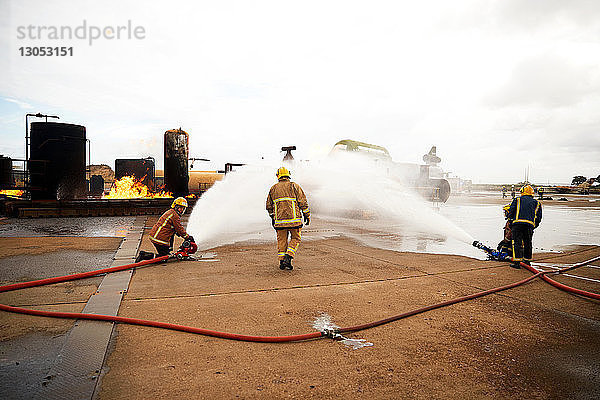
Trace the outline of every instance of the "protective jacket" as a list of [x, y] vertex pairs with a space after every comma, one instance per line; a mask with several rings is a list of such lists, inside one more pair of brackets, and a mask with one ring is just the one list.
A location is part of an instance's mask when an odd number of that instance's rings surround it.
[[182, 226], [179, 214], [173, 209], [169, 209], [161, 216], [150, 232], [149, 239], [154, 243], [169, 246], [174, 235], [176, 234], [181, 237], [186, 238], [189, 236], [183, 226]]
[[538, 227], [542, 218], [542, 210], [541, 203], [529, 195], [522, 195], [519, 197], [514, 199], [511, 204], [508, 215], [508, 219], [512, 220], [512, 224], [523, 224], [530, 225], [534, 228]]
[[293, 228], [302, 226], [302, 216], [309, 217], [310, 211], [306, 197], [302, 189], [297, 183], [293, 182], [286, 178], [282, 178], [279, 182], [272, 186], [266, 200], [266, 209], [269, 215], [274, 221], [273, 225], [275, 229]]

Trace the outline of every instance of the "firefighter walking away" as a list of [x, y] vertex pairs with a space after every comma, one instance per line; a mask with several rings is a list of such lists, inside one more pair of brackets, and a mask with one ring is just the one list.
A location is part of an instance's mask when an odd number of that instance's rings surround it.
[[293, 270], [292, 260], [296, 254], [301, 240], [301, 229], [303, 225], [303, 220], [305, 225], [309, 225], [310, 219], [310, 212], [308, 203], [305, 195], [301, 187], [297, 183], [290, 181], [290, 173], [288, 169], [284, 167], [280, 167], [276, 172], [278, 183], [272, 186], [268, 194], [266, 201], [266, 209], [272, 221], [272, 225], [276, 231], [278, 256], [280, 263], [279, 268], [282, 270], [286, 269]]

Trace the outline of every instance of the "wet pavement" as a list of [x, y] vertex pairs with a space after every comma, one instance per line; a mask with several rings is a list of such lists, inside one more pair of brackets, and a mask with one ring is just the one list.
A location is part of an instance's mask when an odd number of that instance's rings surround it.
[[[0, 281], [13, 282], [25, 281], [37, 279], [41, 279], [90, 271], [109, 266], [113, 259], [114, 251], [96, 251], [66, 250], [64, 251], [52, 252], [39, 255], [20, 255], [0, 258]], [[20, 266], [15, 269], [14, 266]]]
[[52, 218], [26, 219], [8, 218], [0, 221], [0, 237], [19, 237], [42, 236], [74, 236], [97, 237], [111, 236], [112, 237], [124, 237], [127, 231], [134, 221], [135, 217], [87, 217], [83, 218]]
[[22, 400], [29, 399], [39, 390], [40, 386], [57, 357], [66, 339], [66, 334], [52, 335], [42, 332], [36, 332], [5, 342], [0, 342], [0, 376], [0, 398], [7, 399]]
[[[313, 226], [306, 227], [303, 232], [317, 238], [333, 237], [341, 234], [372, 247], [396, 251], [441, 254], [454, 254], [485, 260], [485, 254], [472, 246], [472, 240], [461, 240], [451, 232], [447, 235], [421, 231], [413, 227], [379, 220], [343, 218], [328, 218], [319, 225], [329, 228], [320, 231]], [[600, 243], [600, 207], [582, 208], [545, 205], [543, 209], [543, 221], [535, 231], [533, 239], [534, 252], [560, 252], [570, 245], [592, 245]], [[482, 242], [493, 248], [502, 240], [505, 221], [500, 205], [455, 204], [450, 203], [441, 205], [436, 211], [477, 240]]]
[[[66, 341], [72, 321], [66, 320], [64, 328], [58, 328], [47, 331], [31, 327], [21, 331], [21, 335], [0, 341], [0, 399], [28, 399], [39, 390]], [[113, 259], [115, 250], [88, 251], [82, 250], [65, 250], [45, 253], [0, 257], [0, 281], [12, 282], [39, 279], [94, 270], [104, 266], [109, 266]], [[89, 290], [95, 290], [103, 277], [94, 277], [57, 286], [53, 285], [46, 287], [30, 289], [19, 292], [3, 293], [3, 302], [13, 305], [21, 305], [32, 308], [55, 307], [54, 303], [61, 307], [79, 302], [81, 308], [90, 294]], [[13, 323], [15, 316], [4, 312], [0, 324], [4, 337], [10, 329], [14, 329]], [[33, 293], [38, 293], [37, 297], [27, 297]], [[71, 311], [81, 311], [75, 308]]]

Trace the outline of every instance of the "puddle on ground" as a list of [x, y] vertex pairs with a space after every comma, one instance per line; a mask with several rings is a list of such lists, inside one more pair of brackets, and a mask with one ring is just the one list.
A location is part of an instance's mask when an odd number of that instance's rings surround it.
[[24, 219], [10, 218], [4, 219], [0, 225], [0, 237], [29, 237], [52, 236], [69, 236], [92, 237], [125, 237], [130, 228], [135, 221], [135, 217], [84, 217], [80, 218], [54, 218], [32, 219]]
[[216, 262], [221, 261], [217, 258], [217, 253], [213, 252], [200, 252], [193, 256], [196, 258], [196, 261], [207, 262]]
[[[318, 230], [306, 233], [305, 239], [318, 239], [340, 235], [354, 239], [367, 246], [393, 251], [460, 255], [480, 259], [486, 259], [486, 254], [469, 243], [447, 236], [433, 234], [429, 232], [421, 232], [412, 227], [400, 224], [382, 223], [374, 219], [330, 218], [318, 220], [319, 227], [331, 229], [324, 233]], [[600, 236], [600, 207], [590, 207], [586, 208], [549, 205], [543, 205], [543, 221], [535, 231], [533, 238], [534, 252], [561, 252], [570, 245], [598, 245]], [[489, 204], [447, 203], [441, 205], [438, 212], [478, 240], [490, 247], [495, 248], [502, 239], [505, 222], [501, 205]], [[482, 202], [496, 200], [498, 194], [476, 194], [482, 198]]]

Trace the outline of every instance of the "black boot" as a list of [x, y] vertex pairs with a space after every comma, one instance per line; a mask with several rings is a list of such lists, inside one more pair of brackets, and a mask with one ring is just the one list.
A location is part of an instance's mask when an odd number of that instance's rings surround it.
[[144, 251], [140, 251], [135, 261], [137, 263], [144, 260], [150, 260], [154, 258], [154, 253], [152, 253]]
[[283, 261], [285, 268], [289, 269], [287, 270], [292, 270], [293, 268], [293, 266], [291, 262], [293, 258], [293, 257], [287, 254], [286, 254]]
[[512, 268], [519, 269], [521, 268], [520, 263], [521, 262], [515, 261], [510, 264], [510, 265]]
[[284, 270], [286, 267], [285, 263], [284, 261], [286, 260], [282, 259], [281, 258], [279, 266], [280, 270]]

